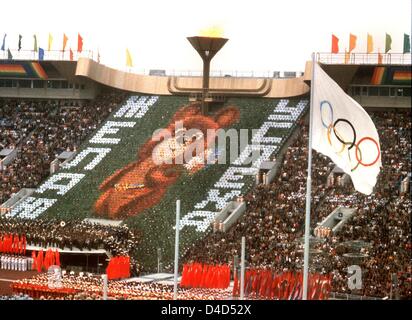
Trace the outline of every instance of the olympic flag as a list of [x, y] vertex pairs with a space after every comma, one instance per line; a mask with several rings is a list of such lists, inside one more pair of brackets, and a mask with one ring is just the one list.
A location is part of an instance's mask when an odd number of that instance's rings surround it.
[[380, 147], [379, 136], [376, 128], [372, 120], [362, 106], [344, 92], [334, 80], [329, 77], [316, 62], [314, 65], [314, 74], [313, 99], [312, 106], [313, 110], [312, 131], [312, 147], [317, 151], [327, 156], [339, 167], [346, 173], [351, 176], [352, 181], [356, 190], [367, 195], [371, 194], [376, 183], [379, 172], [382, 165]]

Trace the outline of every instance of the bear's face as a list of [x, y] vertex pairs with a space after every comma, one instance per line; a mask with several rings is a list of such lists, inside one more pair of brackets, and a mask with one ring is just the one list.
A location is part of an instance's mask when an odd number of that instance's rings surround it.
[[[239, 110], [234, 107], [225, 107], [214, 116], [205, 116], [200, 114], [200, 109], [196, 106], [188, 106], [178, 110], [167, 127], [160, 131], [154, 139], [149, 139], [141, 148], [138, 154], [138, 161], [129, 164], [116, 172], [102, 183], [99, 188], [103, 193], [95, 203], [95, 211], [98, 215], [113, 218], [118, 218], [135, 215], [157, 204], [161, 199], [169, 186], [175, 183], [183, 171], [194, 173], [201, 169], [205, 165], [203, 160], [210, 153], [209, 146], [217, 137], [207, 129], [217, 130], [233, 123], [239, 119]], [[176, 126], [180, 120], [180, 127]]]

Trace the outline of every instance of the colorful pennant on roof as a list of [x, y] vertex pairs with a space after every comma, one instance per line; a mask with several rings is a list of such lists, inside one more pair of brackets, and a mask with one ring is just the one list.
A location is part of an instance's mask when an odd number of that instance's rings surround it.
[[83, 39], [79, 33], [78, 35], [78, 50], [77, 50], [79, 53], [82, 52], [83, 44]]
[[126, 66], [131, 67], [133, 67], [132, 58], [130, 53], [128, 49], [126, 49]]
[[410, 41], [410, 36], [408, 34], [404, 34], [403, 51], [403, 53], [409, 53], [411, 52]]
[[21, 45], [22, 35], [19, 34], [18, 49], [19, 52], [21, 49]]
[[390, 35], [386, 33], [385, 40], [385, 53], [386, 53], [391, 50], [392, 39]]
[[7, 35], [5, 32], [3, 39], [1, 50], [5, 51], [5, 40]]
[[367, 52], [368, 54], [373, 52], [373, 39], [371, 35], [369, 34], [367, 34]]
[[64, 32], [63, 37], [63, 47], [62, 51], [65, 51], [66, 43], [67, 45], [68, 38]]
[[49, 33], [48, 42], [48, 51], [50, 51], [52, 46], [53, 38], [51, 33]]
[[33, 35], [34, 39], [34, 52], [37, 52], [38, 50], [37, 43], [37, 39], [36, 35]]
[[44, 49], [39, 47], [39, 60], [44, 60]]
[[355, 49], [356, 45], [357, 36], [356, 36], [352, 34], [350, 34], [349, 45], [349, 53], [350, 53]]
[[334, 35], [332, 33], [332, 45], [331, 52], [335, 54], [339, 52], [339, 45], [338, 47], [339, 38], [338, 38]]

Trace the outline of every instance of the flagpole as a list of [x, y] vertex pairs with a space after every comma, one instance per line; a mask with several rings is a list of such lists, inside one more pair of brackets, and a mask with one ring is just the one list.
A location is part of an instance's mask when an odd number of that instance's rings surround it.
[[308, 167], [306, 202], [305, 226], [304, 243], [304, 260], [303, 283], [303, 300], [307, 300], [308, 281], [309, 257], [310, 242], [309, 238], [310, 226], [311, 197], [311, 180], [312, 158], [312, 135], [313, 113], [314, 89], [314, 82], [315, 54], [316, 53], [312, 53], [312, 65], [311, 86], [310, 109], [309, 132], [308, 158]]
[[240, 288], [240, 300], [244, 300], [244, 290], [245, 272], [245, 238], [244, 235], [241, 239], [241, 269]]
[[103, 282], [103, 300], [107, 300], [108, 286], [108, 279], [107, 274], [103, 274], [102, 276]]
[[176, 200], [176, 220], [175, 241], [175, 247], [174, 268], [174, 300], [177, 300], [177, 288], [178, 270], [178, 266], [179, 246], [179, 230], [180, 210], [180, 200]]

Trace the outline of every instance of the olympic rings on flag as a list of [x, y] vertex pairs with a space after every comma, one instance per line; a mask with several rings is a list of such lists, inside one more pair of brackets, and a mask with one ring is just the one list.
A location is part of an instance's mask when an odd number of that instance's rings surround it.
[[[357, 143], [357, 134], [355, 129], [352, 123], [348, 120], [343, 118], [339, 118], [334, 121], [334, 114], [332, 104], [328, 101], [324, 100], [320, 102], [320, 115], [322, 124], [327, 130], [327, 138], [330, 145], [332, 146], [332, 140], [331, 136], [333, 131], [335, 138], [342, 144], [341, 150], [337, 151], [335, 149], [335, 153], [340, 154], [347, 148], [349, 161], [352, 162], [350, 154], [350, 150], [354, 147], [355, 151], [355, 155], [357, 163], [351, 170], [352, 171], [356, 170], [360, 165], [367, 167], [375, 164], [379, 160], [381, 153], [378, 142], [373, 138], [368, 136], [361, 138]], [[362, 159], [362, 153], [360, 148], [360, 144], [367, 140], [371, 141], [375, 144], [377, 151], [377, 156], [372, 162], [368, 163], [364, 163]], [[353, 133], [352, 141], [347, 141], [339, 132], [337, 128], [337, 123], [344, 123], [348, 125], [351, 129]], [[325, 122], [323, 112], [325, 105], [329, 108], [330, 122], [328, 123]]]
[[[331, 134], [333, 125], [331, 124], [330, 124], [327, 129], [328, 129], [327, 134], [328, 141], [331, 146], [332, 146]], [[345, 150], [346, 146], [345, 144], [342, 144], [342, 147], [340, 151], [334, 151], [339, 154], [340, 154]], [[338, 133], [334, 131], [335, 135], [338, 134]]]
[[[358, 161], [355, 167], [351, 169], [351, 172], [355, 171], [357, 169], [361, 162], [359, 161]], [[360, 158], [361, 161], [362, 159], [362, 154], [360, 149], [356, 149], [359, 150]], [[350, 153], [351, 152], [348, 152], [348, 156], [350, 161], [352, 162], [351, 160]]]
[[329, 125], [325, 124], [324, 120], [323, 122], [322, 109], [324, 104], [327, 104], [329, 107], [330, 112], [331, 116], [331, 120], [330, 123], [334, 122], [333, 121], [333, 109], [331, 105], [328, 101], [324, 100], [325, 101], [321, 101], [320, 105], [320, 109], [321, 119], [323, 125], [327, 130], [329, 127]]
[[[333, 130], [336, 137], [341, 143], [345, 145], [350, 144], [350, 145], [348, 148], [349, 151], [354, 145], [355, 147], [356, 139], [356, 132], [352, 124], [348, 120], [341, 118], [340, 118], [336, 120], [333, 125]], [[351, 142], [346, 142], [341, 139], [337, 133], [336, 129], [336, 125], [340, 122], [344, 122], [348, 124], [351, 128], [353, 132], [353, 141]]]

